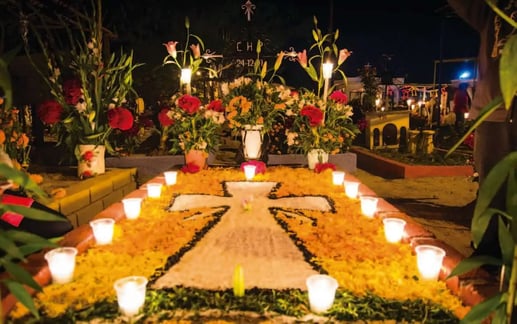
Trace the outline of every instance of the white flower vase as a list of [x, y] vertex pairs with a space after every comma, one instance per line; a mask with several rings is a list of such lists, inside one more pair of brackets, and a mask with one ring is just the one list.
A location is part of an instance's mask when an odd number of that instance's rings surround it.
[[317, 163], [327, 163], [328, 161], [328, 153], [321, 149], [311, 149], [307, 154], [308, 162], [308, 166], [310, 170], [314, 169]]
[[78, 176], [80, 179], [84, 179], [96, 176], [105, 173], [105, 145], [77, 145], [75, 153], [77, 158], [78, 164]]
[[243, 146], [243, 155], [246, 160], [257, 160], [261, 158], [262, 152], [263, 135], [262, 133], [263, 125], [244, 125], [241, 131], [242, 142]]

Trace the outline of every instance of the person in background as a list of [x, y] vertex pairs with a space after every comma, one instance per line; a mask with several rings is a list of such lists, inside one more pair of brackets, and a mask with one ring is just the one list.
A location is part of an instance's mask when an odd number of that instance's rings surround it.
[[453, 99], [454, 105], [454, 111], [456, 119], [455, 122], [455, 127], [457, 132], [461, 134], [464, 129], [465, 117], [465, 113], [468, 113], [470, 109], [471, 101], [470, 97], [467, 90], [469, 85], [465, 82], [461, 82], [455, 91]]
[[[508, 38], [517, 31], [492, 10], [483, 0], [448, 0], [449, 4], [462, 19], [478, 32], [479, 36], [478, 71], [478, 78], [469, 118], [474, 119], [478, 117], [479, 113], [488, 103], [501, 94], [499, 75], [499, 63], [503, 46]], [[513, 151], [517, 151], [517, 101], [514, 96], [511, 107], [501, 106], [475, 129], [474, 160], [476, 169], [479, 173], [479, 182], [482, 186], [488, 173], [500, 160]], [[484, 236], [478, 246], [474, 247], [474, 255], [487, 255], [501, 258], [501, 253], [498, 238], [498, 217], [493, 217]], [[517, 0], [504, 0], [495, 2], [499, 8], [515, 20], [517, 13]], [[506, 210], [506, 186], [503, 186], [491, 203], [491, 207], [501, 210]]]

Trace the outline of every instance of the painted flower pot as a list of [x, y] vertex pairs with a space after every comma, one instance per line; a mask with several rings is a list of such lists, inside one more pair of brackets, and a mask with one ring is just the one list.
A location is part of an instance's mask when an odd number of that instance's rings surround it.
[[207, 167], [207, 163], [208, 153], [202, 150], [191, 150], [185, 153], [185, 164], [193, 164], [197, 165], [200, 169], [206, 169]]
[[244, 125], [244, 126], [241, 132], [243, 152], [244, 158], [247, 160], [257, 160], [261, 158], [262, 153], [263, 135], [262, 133], [263, 125]]
[[329, 154], [323, 150], [321, 149], [313, 149], [308, 152], [307, 156], [308, 162], [308, 168], [310, 169], [314, 169], [317, 163], [327, 163], [328, 161]]
[[78, 163], [78, 176], [80, 179], [84, 179], [96, 176], [105, 173], [105, 146], [101, 145], [78, 145], [76, 148], [76, 155]]

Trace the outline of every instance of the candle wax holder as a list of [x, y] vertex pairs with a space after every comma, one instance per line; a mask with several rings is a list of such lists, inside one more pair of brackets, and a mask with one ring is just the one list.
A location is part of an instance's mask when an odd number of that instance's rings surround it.
[[349, 198], [356, 199], [358, 195], [359, 183], [360, 182], [350, 181], [345, 181], [343, 182], [345, 193]]
[[158, 198], [161, 196], [161, 192], [162, 184], [160, 183], [147, 183], [147, 193], [149, 198]]
[[254, 165], [246, 165], [243, 167], [244, 169], [245, 176], [247, 180], [251, 180], [254, 178], [256, 170], [256, 166]]
[[141, 210], [141, 208], [142, 198], [127, 198], [122, 200], [124, 211], [127, 219], [135, 219], [139, 217]]
[[345, 176], [345, 172], [343, 171], [334, 171], [332, 172], [333, 184], [336, 185], [343, 185], [344, 180]]
[[318, 274], [307, 277], [306, 284], [308, 289], [308, 293], [310, 308], [312, 312], [317, 313], [323, 313], [332, 307], [335, 297], [335, 293], [338, 286], [337, 280], [327, 275]]
[[48, 264], [52, 279], [52, 282], [58, 284], [64, 284], [72, 281], [75, 268], [75, 258], [78, 252], [77, 248], [71, 247], [62, 247], [49, 250], [44, 256]]
[[404, 228], [406, 224], [406, 221], [399, 218], [384, 218], [383, 220], [385, 236], [387, 241], [391, 243], [396, 243], [400, 242], [404, 235]]
[[114, 289], [116, 290], [118, 306], [121, 313], [126, 316], [131, 317], [138, 314], [145, 302], [146, 286], [148, 281], [146, 277], [140, 276], [129, 276], [117, 280], [114, 284]]
[[167, 171], [165, 172], [164, 173], [165, 181], [168, 186], [176, 184], [177, 180], [177, 171]]
[[417, 256], [417, 263], [418, 269], [422, 278], [426, 280], [437, 280], [442, 266], [443, 260], [445, 256], [445, 251], [441, 248], [435, 246], [429, 245], [418, 245], [415, 249]]
[[103, 245], [110, 244], [112, 241], [115, 221], [111, 218], [99, 218], [101, 219], [96, 219], [89, 222], [90, 225], [93, 231], [93, 234], [98, 245]]
[[378, 198], [373, 196], [362, 196], [360, 197], [361, 207], [362, 214], [366, 216], [366, 217], [373, 218], [376, 212], [378, 200]]

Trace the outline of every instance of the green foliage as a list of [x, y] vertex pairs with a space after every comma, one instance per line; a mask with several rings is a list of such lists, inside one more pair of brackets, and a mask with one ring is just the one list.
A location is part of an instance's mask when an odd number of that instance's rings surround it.
[[[498, 236], [502, 255], [501, 259], [485, 256], [476, 256], [467, 258], [460, 262], [448, 277], [459, 275], [486, 264], [500, 266], [504, 266], [501, 275], [502, 287], [506, 287], [506, 291], [502, 291], [498, 294], [473, 307], [461, 323], [481, 322], [491, 315], [493, 323], [513, 323], [515, 301], [517, 284], [517, 251], [516, 247], [517, 237], [517, 152], [511, 152], [493, 167], [480, 187], [471, 226], [473, 240], [475, 247], [479, 244], [493, 216], [498, 218]], [[464, 136], [449, 152], [449, 154], [457, 148], [464, 140], [472, 132], [494, 111], [502, 105], [508, 110], [517, 93], [517, 76], [514, 72], [517, 68], [517, 34], [513, 34], [506, 42], [501, 55], [499, 75], [502, 95], [495, 98], [485, 107]], [[501, 189], [507, 193], [505, 210], [493, 209], [490, 205], [494, 197]], [[503, 13], [492, 0], [486, 0], [487, 4], [508, 23], [517, 28], [517, 23]]]
[[[49, 240], [48, 240], [33, 234], [17, 230], [4, 230], [0, 229], [0, 249], [4, 254], [0, 259], [0, 264], [10, 276], [0, 280], [15, 297], [25, 306], [26, 306], [35, 317], [39, 318], [39, 314], [36, 308], [31, 296], [24, 286], [25, 285], [34, 289], [37, 291], [41, 291], [39, 284], [35, 282], [30, 273], [23, 268], [19, 263], [26, 261], [26, 256], [45, 248], [57, 246]], [[31, 194], [36, 197], [45, 197], [45, 193], [23, 172], [10, 167], [0, 162], [0, 178], [5, 178], [21, 186], [26, 192]], [[44, 221], [62, 221], [63, 219], [55, 215], [39, 210], [19, 206], [7, 205], [0, 203], [0, 215], [8, 211], [16, 212], [27, 218]]]

